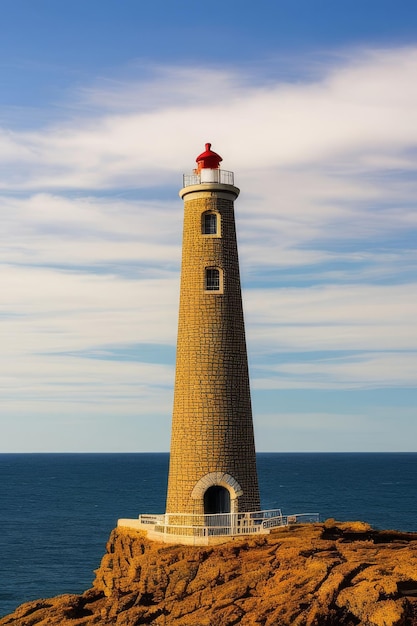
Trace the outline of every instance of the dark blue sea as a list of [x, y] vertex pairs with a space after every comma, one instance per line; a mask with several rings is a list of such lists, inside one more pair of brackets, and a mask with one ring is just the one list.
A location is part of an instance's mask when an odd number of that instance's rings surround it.
[[[90, 587], [104, 551], [106, 542], [119, 517], [137, 517], [139, 513], [164, 513], [169, 454], [0, 454], [0, 616], [9, 613], [22, 602], [67, 593], [79, 593]], [[260, 453], [258, 457], [258, 469], [263, 509], [281, 508], [284, 514], [308, 512], [319, 512], [323, 520], [331, 516], [339, 520], [364, 520], [377, 528], [417, 531], [417, 453], [368, 454], [364, 453]]]

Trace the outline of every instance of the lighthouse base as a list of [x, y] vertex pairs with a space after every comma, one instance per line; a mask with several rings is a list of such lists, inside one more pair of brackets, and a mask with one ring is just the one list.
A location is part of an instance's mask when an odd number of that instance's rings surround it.
[[270, 533], [273, 528], [283, 527], [294, 524], [319, 522], [319, 513], [308, 513], [288, 515], [283, 515], [280, 509], [262, 511], [206, 515], [195, 515], [179, 513], [169, 513], [162, 515], [140, 515], [138, 519], [118, 519], [118, 527], [132, 528], [138, 530], [145, 531], [148, 539], [168, 543], [191, 545], [207, 545], [224, 543], [238, 537], [250, 536]]

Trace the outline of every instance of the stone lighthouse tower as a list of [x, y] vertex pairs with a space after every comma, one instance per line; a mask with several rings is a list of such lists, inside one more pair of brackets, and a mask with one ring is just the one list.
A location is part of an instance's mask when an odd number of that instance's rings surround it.
[[260, 507], [256, 465], [248, 369], [234, 213], [234, 200], [239, 196], [239, 189], [234, 186], [233, 173], [220, 169], [221, 156], [212, 151], [208, 142], [204, 152], [197, 157], [197, 167], [191, 175], [185, 175], [180, 195], [184, 202], [184, 220], [180, 299], [175, 388], [168, 488], [166, 513], [202, 515], [259, 511]]
[[197, 157], [197, 168], [189, 175], [185, 175], [180, 195], [184, 202], [184, 227], [175, 388], [166, 510], [165, 514], [140, 514], [138, 519], [118, 519], [118, 526], [144, 531], [149, 539], [171, 543], [202, 545], [221, 543], [239, 535], [267, 534], [274, 528], [300, 521], [318, 522], [320, 515], [307, 513], [283, 516], [280, 509], [260, 510], [248, 369], [233, 202], [239, 196], [239, 189], [234, 186], [234, 173], [220, 169], [221, 158], [207, 143], [204, 152]]

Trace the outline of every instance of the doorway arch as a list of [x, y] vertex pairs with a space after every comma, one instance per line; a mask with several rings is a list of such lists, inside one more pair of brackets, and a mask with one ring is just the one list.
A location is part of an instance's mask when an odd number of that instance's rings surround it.
[[231, 503], [230, 492], [226, 487], [219, 485], [213, 485], [206, 490], [204, 494], [204, 514], [209, 515], [213, 514], [230, 513], [231, 511]]
[[230, 474], [223, 472], [213, 472], [205, 475], [195, 484], [190, 497], [194, 500], [200, 501], [199, 510], [203, 513], [205, 505], [204, 501], [206, 492], [212, 487], [221, 487], [228, 491], [230, 501], [230, 505], [229, 513], [238, 513], [238, 498], [244, 493], [239, 483]]

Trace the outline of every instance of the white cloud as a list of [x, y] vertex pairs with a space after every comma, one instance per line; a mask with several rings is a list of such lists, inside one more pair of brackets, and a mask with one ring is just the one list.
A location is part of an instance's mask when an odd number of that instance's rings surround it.
[[408, 387], [415, 388], [417, 384], [417, 351], [397, 353], [380, 351], [336, 358], [321, 358], [305, 361], [300, 357], [298, 362], [286, 363], [264, 368], [264, 375], [254, 376], [254, 389], [278, 389], [282, 388], [299, 389], [369, 389], [393, 387]]
[[313, 287], [260, 290], [250, 290], [245, 297], [248, 320], [252, 328], [251, 339], [255, 349], [261, 349], [274, 343], [278, 347], [294, 350], [329, 349], [375, 350], [400, 348], [405, 349], [417, 349], [417, 334], [415, 322], [417, 315], [417, 294], [416, 283], [401, 285], [326, 285]]
[[139, 280], [124, 280], [116, 277], [72, 273], [41, 269], [6, 269], [0, 271], [2, 285], [7, 297], [7, 304], [3, 309], [2, 327], [4, 334], [1, 359], [7, 353], [83, 350], [98, 345], [141, 342], [174, 343], [177, 314], [177, 282], [169, 279]]
[[[15, 133], [9, 137], [8, 151], [1, 154], [6, 164], [14, 161], [13, 155], [19, 156], [19, 167], [11, 181], [9, 167], [0, 185], [11, 189], [18, 179], [21, 188], [106, 187], [128, 184], [138, 186], [154, 185], [173, 180], [172, 175], [184, 167], [193, 167], [189, 157], [206, 139], [211, 140], [227, 155], [228, 163], [240, 171], [321, 163], [325, 161], [351, 167], [360, 156], [376, 157], [383, 151], [385, 155], [398, 157], [402, 151], [413, 148], [417, 141], [415, 72], [417, 65], [417, 51], [414, 47], [396, 50], [383, 50], [357, 55], [341, 66], [332, 68], [314, 83], [251, 85], [236, 72], [214, 72], [205, 68], [177, 70], [177, 81], [164, 71], [146, 94], [146, 111], [124, 111], [122, 106], [117, 112], [98, 114], [93, 118], [78, 119], [36, 132]], [[95, 101], [103, 96], [100, 88], [95, 96], [90, 90], [90, 98]], [[120, 90], [116, 84], [116, 101], [122, 101]], [[213, 88], [200, 90], [206, 79]], [[131, 86], [124, 97], [131, 100]], [[191, 92], [205, 96], [190, 98]], [[107, 89], [106, 100], [112, 100]]]
[[180, 246], [181, 230], [178, 226], [181, 213], [181, 202], [162, 203], [88, 197], [76, 199], [42, 193], [24, 198], [0, 197], [0, 211], [4, 217], [0, 237], [0, 259], [7, 263], [31, 265], [48, 264], [81, 268], [85, 266], [124, 263], [132, 265], [140, 263], [147, 265], [150, 273], [161, 272], [161, 268], [178, 268], [180, 263]]
[[[149, 79], [138, 81], [106, 81], [82, 91], [75, 117], [74, 101], [67, 120], [29, 131], [1, 131], [0, 263], [2, 349], [0, 371], [4, 408], [10, 414], [62, 412], [69, 416], [75, 404], [94, 421], [101, 412], [144, 416], [148, 409], [156, 415], [169, 413], [173, 370], [167, 366], [83, 358], [79, 354], [142, 343], [175, 344], [178, 302], [182, 208], [174, 187], [181, 185], [181, 173], [193, 169], [195, 157], [207, 140], [225, 157], [224, 168], [234, 170], [242, 193], [236, 205], [242, 272], [250, 354], [256, 362], [254, 386], [260, 389], [329, 389], [415, 386], [417, 338], [414, 321], [417, 317], [415, 232], [417, 223], [415, 179], [417, 134], [417, 47], [399, 49], [356, 52], [323, 70], [319, 77], [292, 84], [251, 77], [242, 71], [199, 68], [156, 68]], [[301, 352], [354, 351], [357, 355], [306, 360]], [[296, 353], [291, 362], [262, 361], [281, 352]], [[156, 194], [153, 201], [143, 200], [143, 190], [148, 187], [147, 196]]]

